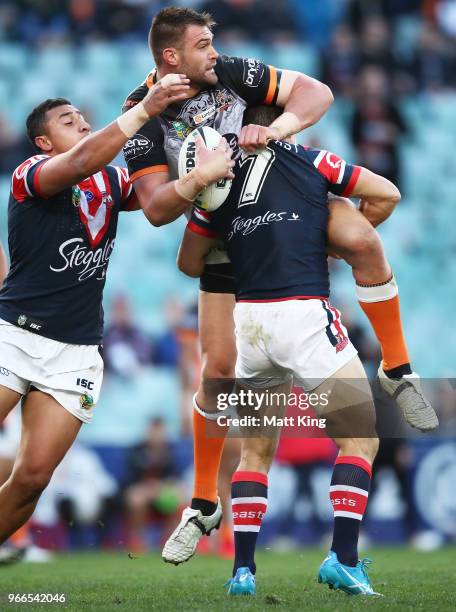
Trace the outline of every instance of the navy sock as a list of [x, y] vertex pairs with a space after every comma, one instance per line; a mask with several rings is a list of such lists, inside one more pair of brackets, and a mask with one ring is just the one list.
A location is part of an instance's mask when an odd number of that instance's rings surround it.
[[254, 575], [257, 569], [254, 560], [256, 543], [262, 520], [267, 509], [267, 491], [268, 479], [267, 475], [258, 472], [238, 471], [233, 474], [231, 491], [235, 548], [235, 558], [233, 572], [233, 577], [239, 567], [248, 567]]
[[342, 456], [337, 458], [333, 472], [330, 489], [330, 497], [334, 512], [334, 529], [331, 550], [337, 554], [338, 559], [342, 564], [354, 567], [358, 561], [358, 542], [360, 525], [366, 509], [371, 476], [371, 466], [367, 461], [359, 457], [351, 456]]

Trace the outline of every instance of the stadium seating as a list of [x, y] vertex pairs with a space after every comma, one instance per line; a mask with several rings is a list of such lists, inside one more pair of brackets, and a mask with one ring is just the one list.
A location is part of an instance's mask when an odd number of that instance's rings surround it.
[[[399, 282], [406, 330], [416, 369], [427, 376], [447, 375], [456, 342], [456, 330], [452, 324], [442, 332], [443, 322], [451, 320], [452, 305], [447, 284], [456, 271], [456, 263], [452, 256], [456, 249], [454, 222], [455, 162], [453, 153], [455, 137], [456, 101], [455, 94], [442, 96], [414, 97], [403, 102], [403, 109], [410, 126], [410, 135], [402, 146], [403, 180], [403, 201], [394, 215], [380, 230]], [[0, 47], [0, 102], [12, 124], [21, 130], [26, 115], [32, 105], [47, 96], [67, 95], [90, 114], [95, 128], [115, 117], [126, 94], [144, 78], [152, 63], [147, 47], [133, 44], [128, 50], [121, 44], [88, 44], [83, 50], [61, 47], [34, 54], [17, 45], [2, 43]], [[163, 304], [168, 296], [177, 296], [188, 304], [195, 298], [197, 283], [182, 276], [175, 268], [175, 257], [184, 222], [178, 222], [159, 229], [151, 227], [140, 213], [121, 216], [116, 250], [114, 254], [106, 289], [106, 303], [118, 292], [127, 292], [133, 301], [137, 324], [149, 331], [159, 331], [164, 325]], [[140, 436], [142, 424], [156, 409], [166, 407], [165, 413], [173, 430], [177, 434], [178, 410], [178, 382], [176, 373], [156, 370], [139, 375], [131, 385], [112, 382], [106, 386], [95, 426], [85, 430], [86, 439], [99, 444], [102, 437], [114, 443], [131, 444]], [[351, 107], [338, 101], [322, 122], [304, 134], [305, 141], [318, 140], [321, 145], [353, 160], [354, 153], [345, 128]], [[279, 50], [246, 45], [223, 50], [229, 53], [257, 56], [294, 69], [316, 74], [317, 58], [309, 46], [283, 46]], [[350, 270], [339, 264], [333, 277], [333, 301], [352, 303], [362, 323], [366, 323], [356, 306]], [[10, 178], [5, 176], [0, 178], [0, 239], [6, 241], [6, 212]], [[16, 73], [27, 71], [27, 78], [17, 80]]]

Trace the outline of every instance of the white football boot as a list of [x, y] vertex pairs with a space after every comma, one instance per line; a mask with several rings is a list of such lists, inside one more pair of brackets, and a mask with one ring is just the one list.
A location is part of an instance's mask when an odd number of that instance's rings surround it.
[[211, 531], [219, 528], [222, 518], [222, 505], [218, 497], [216, 511], [211, 516], [205, 516], [198, 510], [188, 507], [184, 509], [180, 523], [165, 543], [162, 553], [162, 557], [165, 562], [177, 565], [187, 561], [194, 556], [198, 543], [203, 535], [210, 535]]
[[378, 378], [381, 386], [386, 393], [395, 400], [401, 411], [406, 422], [412, 427], [424, 432], [435, 430], [439, 424], [438, 418], [434, 410], [421, 389], [420, 378], [418, 374], [414, 373], [408, 375], [404, 375], [398, 379], [394, 379], [388, 378], [380, 364], [378, 371]]

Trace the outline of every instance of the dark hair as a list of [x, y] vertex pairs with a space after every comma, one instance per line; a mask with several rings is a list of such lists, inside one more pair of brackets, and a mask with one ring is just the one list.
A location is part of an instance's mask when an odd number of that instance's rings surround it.
[[260, 105], [262, 106], [247, 107], [243, 116], [243, 125], [254, 124], [267, 127], [283, 113], [283, 109], [276, 106]]
[[189, 8], [183, 8], [173, 6], [162, 9], [158, 12], [153, 19], [148, 38], [149, 46], [153, 55], [156, 65], [160, 66], [163, 61], [162, 54], [164, 49], [171, 46], [177, 46], [185, 32], [186, 28], [191, 25], [207, 26], [211, 31], [215, 23], [211, 15], [205, 12], [201, 13]]
[[34, 108], [28, 116], [26, 120], [27, 135], [30, 141], [35, 148], [35, 149], [40, 150], [35, 143], [35, 138], [41, 135], [45, 132], [46, 116], [48, 111], [59, 106], [72, 104], [71, 102], [64, 98], [51, 98], [44, 101]]

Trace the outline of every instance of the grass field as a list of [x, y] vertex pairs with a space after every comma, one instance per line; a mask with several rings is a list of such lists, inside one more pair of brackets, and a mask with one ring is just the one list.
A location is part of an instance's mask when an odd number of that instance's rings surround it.
[[[311, 608], [316, 612], [327, 610], [339, 611], [365, 609], [376, 610], [456, 610], [456, 548], [448, 548], [434, 553], [417, 553], [407, 549], [377, 549], [372, 552], [374, 563], [371, 575], [375, 589], [384, 594], [383, 598], [368, 598], [350, 597], [341, 592], [334, 592], [316, 582], [316, 570], [324, 555], [320, 550], [304, 550], [300, 553], [281, 554], [269, 551], [260, 552], [257, 557], [257, 576], [258, 594], [256, 598], [227, 598], [222, 586], [230, 574], [231, 562], [209, 557], [199, 557], [179, 567], [165, 565], [156, 554], [130, 559], [127, 554], [77, 554], [58, 556], [54, 562], [44, 565], [24, 564], [0, 568], [0, 610], [37, 610], [50, 609], [108, 611], [152, 610], [171, 611], [270, 610], [296, 611]], [[65, 593], [67, 601], [63, 604], [28, 603], [24, 604], [8, 604], [7, 593]]]

